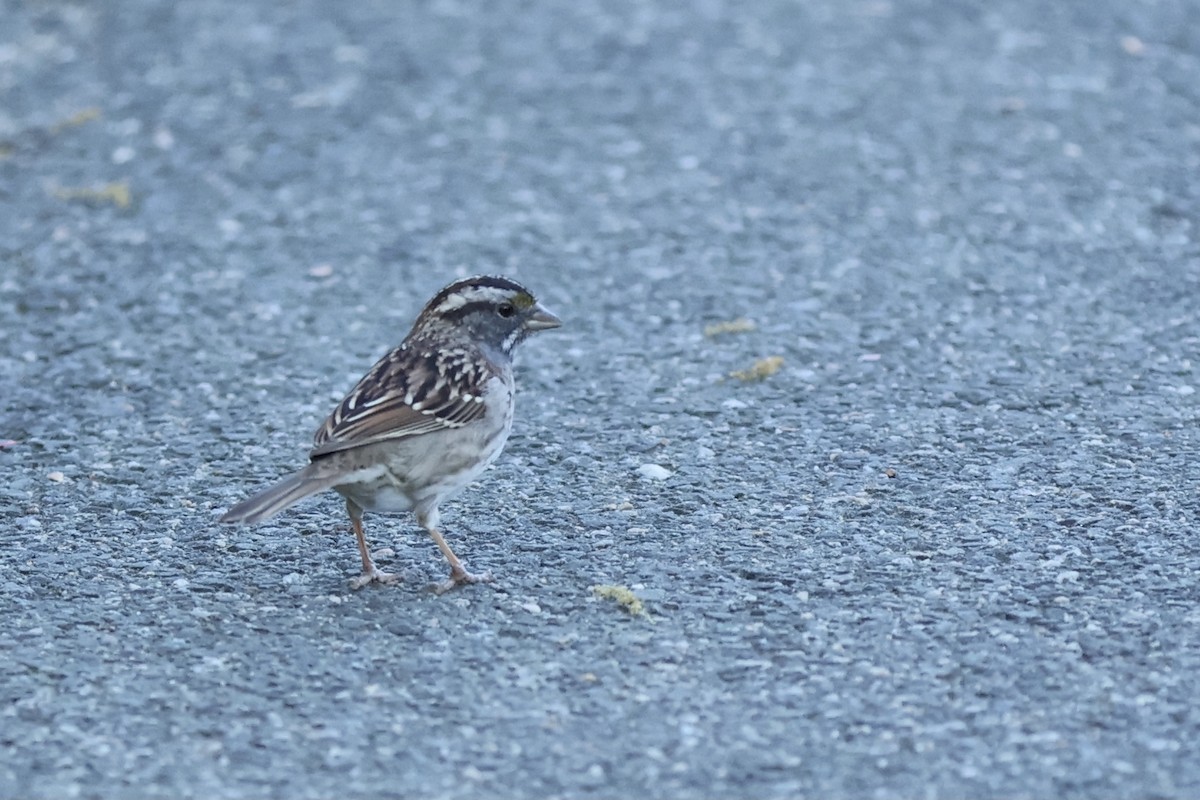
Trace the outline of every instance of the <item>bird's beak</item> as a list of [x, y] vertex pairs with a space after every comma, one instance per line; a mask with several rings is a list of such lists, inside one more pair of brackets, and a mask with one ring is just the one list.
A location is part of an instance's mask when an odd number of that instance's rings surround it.
[[525, 325], [526, 330], [534, 331], [550, 329], [559, 327], [563, 324], [559, 317], [552, 313], [539, 303], [537, 302], [526, 318]]

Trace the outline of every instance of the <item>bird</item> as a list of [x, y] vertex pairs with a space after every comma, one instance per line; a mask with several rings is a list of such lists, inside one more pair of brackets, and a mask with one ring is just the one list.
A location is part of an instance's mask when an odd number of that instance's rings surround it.
[[516, 347], [532, 333], [560, 327], [563, 323], [518, 282], [502, 276], [480, 275], [454, 281], [428, 300], [403, 342], [377, 361], [332, 411], [315, 433], [308, 465], [224, 512], [221, 523], [257, 523], [277, 514], [310, 495], [331, 489], [343, 496], [362, 562], [362, 572], [349, 583], [353, 589], [399, 581], [399, 577], [378, 569], [365, 539], [363, 512], [396, 513], [411, 511], [451, 566], [449, 578], [433, 587], [440, 594], [460, 585], [491, 581], [490, 573], [471, 574], [442, 537], [439, 505], [468, 485], [499, 456], [509, 436], [514, 416], [513, 358]]

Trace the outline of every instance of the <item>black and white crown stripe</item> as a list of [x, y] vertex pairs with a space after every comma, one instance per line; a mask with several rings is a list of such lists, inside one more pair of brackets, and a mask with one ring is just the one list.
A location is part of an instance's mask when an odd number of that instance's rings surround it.
[[536, 302], [531, 294], [520, 284], [505, 278], [485, 275], [463, 279], [445, 288], [428, 303], [422, 313], [422, 317], [436, 316], [453, 319], [483, 308], [493, 308], [505, 302], [511, 303], [519, 309], [529, 308]]

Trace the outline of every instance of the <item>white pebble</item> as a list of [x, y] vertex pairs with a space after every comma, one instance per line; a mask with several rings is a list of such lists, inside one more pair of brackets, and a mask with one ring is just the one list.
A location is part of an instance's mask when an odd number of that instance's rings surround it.
[[657, 464], [649, 463], [639, 467], [638, 472], [643, 478], [651, 480], [664, 480], [672, 476], [673, 472]]

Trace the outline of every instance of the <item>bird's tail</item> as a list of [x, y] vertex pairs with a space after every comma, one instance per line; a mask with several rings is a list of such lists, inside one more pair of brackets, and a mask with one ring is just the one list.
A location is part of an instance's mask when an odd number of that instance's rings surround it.
[[336, 479], [326, 475], [319, 475], [311, 466], [289, 475], [274, 485], [229, 509], [219, 520], [222, 523], [255, 523], [266, 519], [282, 511], [308, 496], [331, 487]]

